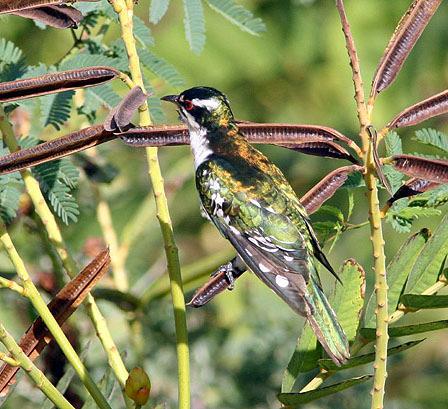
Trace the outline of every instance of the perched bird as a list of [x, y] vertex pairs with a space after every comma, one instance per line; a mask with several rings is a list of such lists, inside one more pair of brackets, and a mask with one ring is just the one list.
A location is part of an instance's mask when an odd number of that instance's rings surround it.
[[305, 210], [281, 171], [260, 152], [248, 143], [244, 136], [239, 130], [226, 96], [216, 89], [208, 87], [196, 87], [187, 90], [178, 95], [168, 95], [161, 99], [177, 105], [180, 118], [188, 127], [196, 171], [196, 185], [205, 213], [225, 238], [229, 240], [246, 265], [296, 312], [307, 319], [324, 349], [337, 365], [349, 359], [348, 342], [335, 314], [322, 290], [316, 267], [316, 258], [337, 277], [320, 247]]

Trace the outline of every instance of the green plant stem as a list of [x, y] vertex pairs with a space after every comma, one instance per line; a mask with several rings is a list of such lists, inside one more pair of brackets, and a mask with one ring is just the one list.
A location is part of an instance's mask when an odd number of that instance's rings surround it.
[[303, 393], [311, 391], [316, 389], [322, 385], [324, 381], [333, 375], [333, 372], [327, 371], [323, 369], [321, 369], [319, 373], [306, 385], [300, 390], [300, 393]]
[[116, 232], [113, 225], [112, 217], [110, 208], [107, 202], [102, 195], [100, 186], [93, 184], [92, 185], [97, 201], [97, 218], [99, 223], [105, 240], [110, 249], [112, 270], [115, 287], [120, 291], [127, 292], [129, 288], [129, 285], [127, 275], [125, 268], [124, 261], [119, 255], [119, 246]]
[[20, 366], [20, 362], [12, 358], [8, 355], [2, 352], [0, 352], [0, 360], [11, 366], [16, 367]]
[[384, 404], [385, 383], [387, 376], [388, 319], [388, 288], [386, 278], [386, 272], [384, 244], [378, 195], [377, 182], [375, 176], [376, 171], [373, 156], [373, 148], [366, 128], [371, 124], [371, 114], [373, 110], [374, 99], [370, 99], [366, 107], [362, 78], [356, 48], [345, 11], [343, 0], [336, 0], [336, 4], [340, 17], [352, 70], [352, 77], [355, 90], [355, 97], [360, 127], [360, 135], [362, 142], [363, 159], [366, 170], [364, 177], [367, 189], [367, 195], [369, 207], [369, 219], [371, 231], [371, 239], [373, 251], [375, 278], [375, 290], [377, 306], [376, 311], [376, 334], [374, 372], [371, 409], [382, 409]]
[[[50, 242], [55, 249], [64, 267], [71, 278], [75, 277], [78, 271], [76, 263], [68, 251], [55, 218], [47, 204], [38, 183], [29, 170], [24, 170], [20, 172], [24, 181], [27, 191], [30, 196], [36, 211], [44, 226]], [[131, 403], [124, 393], [124, 386], [128, 376], [128, 372], [125, 366], [108, 328], [105, 320], [97, 306], [94, 299], [89, 293], [85, 301], [87, 312], [95, 327], [95, 330], [107, 355], [109, 364], [112, 368], [117, 379], [120, 384], [127, 407], [130, 407]], [[13, 130], [11, 125], [7, 119], [2, 106], [0, 105], [0, 128], [5, 142], [11, 152], [16, 151], [20, 149], [15, 138]], [[96, 324], [101, 324], [101, 327], [97, 327]]]
[[[13, 338], [6, 330], [2, 324], [0, 324], [0, 341], [2, 342], [13, 357], [13, 361], [22, 367], [27, 375], [33, 380], [38, 388], [60, 409], [74, 409], [74, 408], [57, 389], [33, 363], [25, 354]], [[11, 365], [11, 362], [6, 361], [6, 357], [2, 357], [1, 359]]]
[[14, 281], [7, 279], [3, 277], [0, 277], [0, 288], [8, 288], [16, 292], [22, 296], [27, 296], [27, 293], [25, 289]]
[[[163, 237], [170, 281], [176, 333], [176, 344], [178, 364], [179, 395], [179, 409], [190, 409], [190, 389], [189, 356], [188, 338], [185, 305], [177, 246], [174, 239], [173, 229], [164, 188], [164, 184], [158, 160], [157, 148], [146, 148], [146, 153], [150, 178], [155, 198], [157, 214]], [[133, 82], [144, 89], [140, 63], [133, 34], [133, 1], [110, 0], [119, 18], [123, 38], [129, 61], [129, 67]], [[141, 126], [150, 125], [151, 121], [147, 102], [139, 108]]]
[[[441, 277], [436, 283], [431, 286], [421, 293], [421, 295], [432, 295], [436, 293], [446, 286], [448, 285], [448, 281], [445, 277]], [[397, 321], [409, 312], [417, 312], [413, 309], [409, 309], [401, 304], [400, 304], [395, 312], [390, 315], [389, 320], [389, 324], [393, 323]]]
[[32, 281], [20, 256], [16, 250], [3, 222], [0, 222], [0, 239], [9, 257], [15, 268], [24, 288], [27, 292], [27, 297], [30, 301], [46, 325], [63, 352], [94, 399], [101, 409], [110, 409], [108, 402], [99, 390], [96, 384], [90, 376], [87, 370], [54, 317], [51, 313], [43, 299]]

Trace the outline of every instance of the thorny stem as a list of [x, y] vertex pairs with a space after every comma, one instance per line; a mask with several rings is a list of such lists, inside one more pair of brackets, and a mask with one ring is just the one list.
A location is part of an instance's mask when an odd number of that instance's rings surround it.
[[110, 409], [109, 404], [98, 388], [96, 384], [87, 371], [87, 370], [69, 341], [54, 317], [51, 313], [31, 279], [27, 271], [23, 261], [15, 248], [3, 222], [0, 222], [0, 240], [4, 247], [11, 261], [15, 268], [24, 288], [27, 292], [27, 297], [30, 301], [46, 325], [63, 352], [88, 390], [95, 401], [101, 409]]
[[35, 382], [37, 386], [55, 405], [57, 407], [61, 409], [74, 409], [74, 408], [36, 366], [32, 362], [26, 355], [15, 341], [13, 337], [8, 333], [2, 324], [0, 324], [0, 340], [5, 346], [13, 358], [1, 354], [0, 359], [11, 365], [22, 367], [27, 375]]
[[[68, 251], [55, 218], [47, 204], [40, 188], [39, 184], [30, 171], [27, 169], [20, 172], [24, 181], [26, 189], [32, 200], [35, 210], [45, 227], [50, 242], [57, 252], [65, 269], [71, 278], [75, 277], [78, 271], [76, 263]], [[95, 328], [97, 334], [108, 357], [108, 361], [118, 380], [122, 389], [124, 398], [129, 407], [129, 401], [124, 393], [124, 387], [128, 374], [127, 370], [107, 326], [105, 319], [98, 308], [92, 295], [88, 294], [85, 301], [88, 314]], [[16, 151], [20, 149], [15, 138], [13, 130], [11, 125], [8, 121], [2, 106], [0, 104], [0, 131], [2, 134], [5, 142], [11, 152]]]
[[[164, 188], [164, 184], [157, 156], [157, 148], [146, 148], [146, 152], [150, 178], [155, 198], [157, 214], [165, 246], [165, 250], [170, 281], [176, 333], [176, 346], [177, 352], [179, 388], [178, 392], [179, 400], [178, 405], [180, 409], [190, 409], [190, 389], [189, 356], [188, 337], [185, 306], [178, 251], [174, 238], [173, 229]], [[119, 18], [122, 32], [122, 36], [127, 52], [132, 80], [144, 90], [139, 58], [133, 33], [133, 0], [111, 0], [112, 5]], [[140, 126], [152, 125], [147, 103], [140, 106]]]
[[370, 105], [366, 106], [362, 80], [356, 48], [346, 16], [343, 0], [336, 0], [336, 4], [341, 20], [352, 70], [358, 116], [360, 127], [360, 135], [363, 143], [364, 161], [366, 172], [364, 176], [367, 188], [367, 195], [369, 206], [369, 218], [371, 229], [371, 238], [373, 249], [375, 280], [375, 290], [377, 305], [376, 312], [376, 330], [377, 334], [375, 348], [374, 374], [372, 396], [371, 409], [382, 409], [383, 405], [387, 372], [388, 321], [388, 309], [386, 271], [384, 247], [384, 242], [379, 204], [377, 184], [375, 176], [375, 167], [372, 150], [377, 147], [372, 147], [366, 128], [370, 125], [374, 99], [368, 101]]

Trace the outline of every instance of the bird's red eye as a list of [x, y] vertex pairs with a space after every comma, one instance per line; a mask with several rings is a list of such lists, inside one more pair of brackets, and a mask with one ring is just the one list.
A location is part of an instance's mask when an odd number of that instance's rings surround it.
[[192, 102], [188, 100], [185, 100], [184, 102], [184, 106], [187, 111], [189, 111], [193, 109], [193, 107], [194, 107]]

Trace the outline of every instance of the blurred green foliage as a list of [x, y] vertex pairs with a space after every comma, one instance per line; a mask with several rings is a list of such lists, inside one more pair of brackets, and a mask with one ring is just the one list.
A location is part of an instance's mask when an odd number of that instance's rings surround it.
[[[161, 23], [155, 26], [148, 22], [149, 3], [142, 0], [135, 12], [152, 29], [155, 40], [153, 51], [174, 65], [186, 79], [186, 87], [210, 84], [229, 95], [236, 117], [254, 121], [307, 123], [331, 126], [356, 139], [357, 125], [350, 71], [338, 16], [333, 2], [306, 0], [254, 0], [242, 2], [265, 21], [268, 32], [258, 37], [249, 36], [209, 9], [205, 9], [207, 38], [203, 54], [191, 53], [184, 35], [181, 9], [174, 1]], [[251, 275], [247, 273], [232, 292], [227, 292], [202, 309], [188, 311], [192, 372], [192, 407], [196, 409], [271, 408], [280, 406], [276, 398], [283, 370], [289, 360], [303, 321]], [[136, 294], [164, 272], [165, 267], [160, 235], [149, 190], [143, 153], [115, 141], [100, 147], [101, 154], [119, 170], [119, 175], [103, 191], [111, 207], [114, 224], [122, 241], [140, 208], [138, 239], [133, 242], [127, 264], [132, 289]], [[173, 322], [169, 299], [165, 297], [149, 303], [142, 318], [142, 345], [136, 345], [123, 312], [107, 301], [100, 302], [112, 331], [129, 367], [137, 364], [148, 369], [152, 384], [151, 403], [171, 397], [167, 407], [174, 407], [176, 392], [176, 369]], [[394, 85], [377, 99], [374, 122], [379, 128], [404, 107], [442, 90], [448, 82], [448, 8], [443, 4], [420, 39]], [[413, 351], [390, 358], [387, 393], [389, 408], [441, 409], [447, 407], [446, 380], [448, 333], [441, 330]], [[193, 182], [193, 168], [188, 147], [162, 148], [160, 153], [182, 265], [190, 264], [209, 254], [216, 254], [229, 245], [201, 218]], [[409, 1], [360, 0], [347, 3], [347, 11], [358, 47], [366, 88], [387, 42]], [[12, 16], [0, 18], [0, 37], [10, 40], [22, 49], [29, 64], [45, 63], [51, 65], [60, 59], [72, 45], [71, 32], [52, 29], [41, 30], [31, 21]], [[301, 195], [340, 163], [326, 159], [302, 155], [276, 147], [263, 147], [264, 151], [284, 170], [295, 190]], [[82, 250], [87, 239], [102, 235], [96, 219], [94, 192], [83, 177], [77, 193], [81, 212], [78, 223], [63, 227], [64, 236], [83, 264], [87, 259]], [[38, 234], [34, 234], [40, 227], [31, 220], [20, 218], [13, 227], [13, 236], [34, 275], [52, 269], [46, 250]], [[334, 266], [340, 266], [345, 258], [355, 257], [367, 272], [368, 292], [371, 288], [371, 252], [368, 227], [344, 233], [344, 239], [337, 242], [328, 257]], [[3, 289], [0, 299], [0, 319], [17, 336], [25, 330], [30, 320], [29, 306]], [[339, 394], [338, 399], [325, 398], [303, 408], [370, 408], [369, 383]], [[41, 398], [24, 381], [4, 408], [36, 408]], [[98, 380], [103, 376], [105, 364], [98, 341], [94, 338], [86, 361]], [[393, 255], [407, 236], [385, 225], [388, 258]], [[355, 207], [352, 223], [364, 222], [368, 214], [361, 193], [355, 192]], [[404, 152], [411, 153], [417, 148], [411, 139], [414, 129], [400, 131]], [[403, 324], [430, 317], [431, 321], [446, 316], [446, 309], [405, 318]], [[329, 203], [347, 213], [347, 194], [342, 189]], [[171, 89], [158, 79], [152, 83], [157, 96], [182, 89]], [[413, 232], [422, 227], [435, 228], [437, 217], [418, 220], [413, 226]], [[430, 126], [446, 132], [448, 118], [443, 116], [428, 122]], [[0, 258], [1, 273], [12, 273], [12, 269], [3, 252]], [[84, 125], [80, 120], [63, 127], [58, 136]], [[79, 311], [75, 319], [81, 323], [81, 332], [92, 332]], [[113, 26], [106, 41], [115, 41], [119, 29]], [[175, 114], [167, 108], [168, 123], [178, 123]], [[54, 130], [46, 126], [43, 136], [54, 137]], [[365, 373], [366, 368], [352, 370], [354, 376]], [[343, 380], [338, 374], [333, 381]]]

